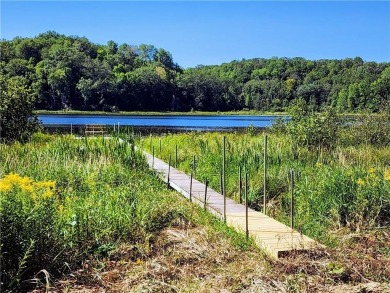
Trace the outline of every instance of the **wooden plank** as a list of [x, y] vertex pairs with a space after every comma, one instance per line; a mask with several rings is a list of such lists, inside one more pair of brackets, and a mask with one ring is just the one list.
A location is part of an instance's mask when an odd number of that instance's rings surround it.
[[[289, 251], [315, 249], [323, 246], [314, 240], [262, 213], [248, 208], [248, 220], [249, 236], [253, 238], [259, 247], [265, 250], [271, 256], [277, 258], [282, 254]], [[233, 227], [237, 230], [245, 233], [246, 222], [245, 215], [245, 206], [234, 201], [228, 198], [226, 200], [226, 224]], [[190, 176], [170, 166], [169, 185], [184, 196], [190, 198], [189, 192], [190, 190]], [[208, 187], [206, 206], [207, 210], [217, 217], [223, 220], [224, 206], [224, 200], [223, 195]], [[150, 167], [156, 171], [164, 182], [167, 183], [169, 165], [158, 158], [153, 158], [149, 153], [144, 152], [145, 156]], [[193, 178], [192, 187], [192, 201], [203, 207], [204, 205], [204, 197], [205, 185], [201, 182]]]

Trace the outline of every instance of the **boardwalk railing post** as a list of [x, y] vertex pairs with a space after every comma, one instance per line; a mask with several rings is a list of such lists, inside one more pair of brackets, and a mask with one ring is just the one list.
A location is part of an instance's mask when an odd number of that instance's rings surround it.
[[249, 236], [248, 218], [248, 175], [249, 174], [245, 173], [245, 216], [246, 234], [246, 238], [250, 237]]
[[159, 142], [159, 155], [161, 159], [162, 146], [162, 142], [160, 137]]
[[224, 206], [224, 221], [226, 224], [226, 169], [225, 171], [226, 165], [225, 157], [226, 151], [226, 138], [224, 135], [223, 140], [223, 145], [222, 162], [222, 174], [223, 182], [222, 186], [223, 190]]
[[167, 183], [169, 187], [170, 179], [170, 174], [171, 160], [171, 155], [169, 155], [168, 170], [167, 179]]
[[207, 195], [208, 181], [206, 177], [205, 183], [205, 187], [204, 200], [204, 208], [206, 211], [207, 199]]
[[154, 163], [155, 155], [154, 146], [152, 146], [152, 167], [154, 170]]
[[242, 181], [241, 166], [239, 166], [239, 201], [241, 205], [242, 203]]
[[194, 154], [193, 159], [191, 171], [190, 178], [190, 191], [189, 194], [191, 203], [192, 201], [192, 185], [195, 169], [195, 156]]
[[175, 168], [177, 168], [178, 160], [178, 148], [176, 143], [175, 148]]
[[292, 168], [290, 171], [290, 192], [291, 196], [290, 203], [290, 219], [291, 229], [294, 229], [294, 171]]
[[263, 213], [266, 214], [267, 194], [266, 196], [267, 180], [267, 136], [268, 135], [264, 134], [264, 166], [263, 185]]
[[223, 180], [222, 177], [223, 179], [222, 171], [220, 171], [220, 193], [223, 194]]
[[197, 176], [196, 175], [196, 158], [194, 154], [193, 159], [192, 169], [193, 171], [193, 177]]
[[190, 178], [190, 186], [189, 197], [191, 203], [192, 201], [192, 186], [193, 176], [193, 172], [191, 169]]

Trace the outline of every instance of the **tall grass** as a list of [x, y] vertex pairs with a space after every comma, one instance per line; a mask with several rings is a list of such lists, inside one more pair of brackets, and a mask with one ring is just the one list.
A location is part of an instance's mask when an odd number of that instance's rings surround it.
[[148, 168], [144, 156], [133, 147], [133, 135], [124, 131], [116, 137], [103, 139], [102, 137], [76, 139], [71, 136], [54, 136], [37, 133], [29, 144], [0, 145], [0, 165], [3, 167], [0, 172], [0, 250], [1, 276], [0, 291], [25, 291], [36, 281], [38, 273], [45, 272], [46, 280], [49, 273], [55, 277], [76, 269], [88, 258], [106, 258], [122, 244], [133, 247], [129, 256], [133, 260], [146, 258], [153, 253], [153, 243], [159, 234], [165, 227], [179, 223], [187, 225], [202, 224], [209, 230], [226, 237], [236, 246], [241, 249], [252, 248], [254, 243], [246, 240], [244, 236], [227, 227], [205, 212], [169, 190]]
[[[295, 223], [299, 230], [328, 244], [332, 244], [336, 239], [333, 234], [344, 227], [351, 231], [375, 227], [389, 227], [390, 221], [390, 148], [364, 145], [338, 147], [330, 150], [299, 147], [284, 134], [268, 133], [267, 194], [268, 201], [267, 208], [268, 214], [288, 224], [290, 207], [289, 176], [289, 169], [295, 170]], [[216, 133], [194, 133], [167, 135], [152, 138], [151, 143], [149, 138], [144, 139], [143, 147], [148, 150], [154, 147], [156, 155], [167, 161], [170, 154], [174, 158], [176, 145], [178, 149], [178, 167], [187, 173], [191, 172], [192, 156], [196, 155], [196, 177], [201, 180], [208, 179], [212, 188], [220, 191], [220, 175], [222, 164], [222, 136], [226, 137], [227, 144], [226, 151], [227, 155], [226, 186], [227, 195], [238, 201], [238, 181], [239, 167], [249, 175], [249, 203], [252, 208], [262, 210], [263, 196], [264, 136], [249, 132], [245, 134], [231, 133], [224, 134]], [[162, 153], [159, 150], [160, 139], [162, 143]]]
[[106, 255], [120, 243], [124, 242], [136, 245], [135, 257], [141, 257], [144, 249], [149, 249], [149, 244], [155, 233], [179, 217], [185, 218], [188, 213], [183, 211], [184, 206], [173, 197], [148, 169], [142, 155], [117, 139], [75, 139], [69, 136], [54, 137], [38, 134], [30, 144], [0, 145], [0, 164], [2, 168], [0, 176], [1, 250], [1, 286], [3, 291], [15, 288], [23, 288], [33, 276], [44, 268], [54, 275], [74, 268], [90, 255]]

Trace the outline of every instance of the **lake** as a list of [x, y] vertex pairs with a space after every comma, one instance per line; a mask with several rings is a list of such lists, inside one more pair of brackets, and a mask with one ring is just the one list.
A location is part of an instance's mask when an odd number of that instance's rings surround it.
[[256, 128], [265, 128], [271, 126], [278, 118], [289, 119], [285, 116], [259, 115], [256, 116], [252, 115], [77, 115], [57, 114], [53, 115], [47, 114], [39, 114], [38, 118], [44, 126], [60, 126], [100, 124], [101, 125], [114, 125], [140, 127], [155, 127], [174, 128], [190, 130], [215, 129], [248, 128], [251, 125]]

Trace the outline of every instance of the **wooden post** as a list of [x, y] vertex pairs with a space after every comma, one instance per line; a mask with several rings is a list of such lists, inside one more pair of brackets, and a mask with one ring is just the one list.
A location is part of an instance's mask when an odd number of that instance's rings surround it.
[[190, 195], [190, 200], [192, 203], [192, 187], [193, 177], [195, 166], [195, 154], [193, 157], [193, 161], [191, 169], [190, 180], [190, 192], [189, 197]]
[[222, 196], [223, 194], [223, 180], [222, 177], [223, 179], [222, 171], [220, 171], [220, 192]]
[[248, 175], [249, 174], [245, 173], [245, 210], [246, 228], [246, 238], [250, 237], [249, 236], [248, 219]]
[[150, 150], [152, 150], [152, 134], [150, 134]]
[[241, 166], [239, 166], [239, 201], [241, 205], [242, 203], [242, 175]]
[[290, 221], [291, 229], [294, 229], [294, 171], [292, 168], [290, 171], [290, 193], [291, 197], [290, 202]]
[[224, 206], [224, 221], [226, 224], [226, 169], [225, 171], [226, 165], [225, 157], [226, 153], [226, 138], [224, 135], [223, 139], [223, 143], [222, 162], [222, 176], [223, 182], [222, 186], [223, 190]]
[[176, 143], [175, 148], [175, 168], [177, 168], [178, 160], [178, 148]]
[[207, 195], [208, 181], [206, 177], [205, 183], [205, 187], [204, 200], [204, 208], [206, 211], [207, 199]]
[[159, 155], [161, 159], [162, 146], [162, 142], [160, 137], [159, 142]]
[[193, 172], [191, 169], [190, 178], [190, 186], [189, 197], [191, 203], [192, 201], [192, 186], [193, 176]]
[[170, 174], [171, 160], [171, 155], [169, 155], [168, 168], [167, 181], [168, 187], [169, 185], [170, 178]]
[[193, 177], [197, 176], [196, 175], [196, 158], [194, 154], [193, 159], [193, 164], [192, 166], [193, 170], [192, 168], [193, 172]]
[[71, 135], [73, 135], [73, 128], [71, 123]]
[[119, 136], [119, 123], [118, 121], [118, 125], [117, 129], [118, 133], [118, 138]]
[[155, 153], [154, 146], [152, 146], [152, 167], [154, 170], [154, 160], [155, 156], [154, 155]]
[[264, 166], [263, 185], [263, 213], [266, 215], [267, 210], [266, 212], [267, 197], [266, 193], [267, 185], [267, 136], [268, 135], [264, 134]]

